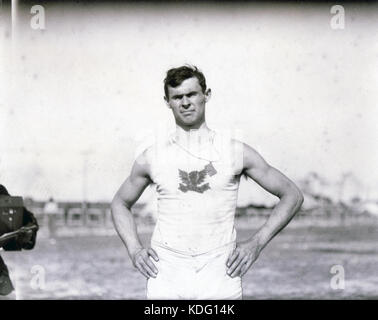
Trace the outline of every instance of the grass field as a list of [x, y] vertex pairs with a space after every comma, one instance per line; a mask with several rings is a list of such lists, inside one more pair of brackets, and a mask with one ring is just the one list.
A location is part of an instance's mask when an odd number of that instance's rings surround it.
[[[243, 279], [244, 299], [378, 299], [378, 223], [349, 223], [342, 226], [312, 226], [290, 225], [267, 246], [258, 260]], [[50, 243], [42, 231], [34, 250], [18, 252], [0, 252], [10, 269], [11, 277], [17, 289], [17, 299], [144, 299], [146, 281], [133, 267], [119, 238], [110, 230], [110, 235], [99, 235], [62, 236], [57, 239], [55, 244]], [[345, 289], [332, 289], [330, 283], [333, 276], [330, 271], [333, 265], [342, 265], [345, 272]], [[254, 229], [245, 228], [238, 228], [238, 237], [242, 239], [253, 233]], [[147, 229], [142, 234], [143, 243], [148, 243], [152, 233]], [[45, 281], [43, 288], [36, 288], [33, 284], [38, 279], [42, 279], [43, 273]]]

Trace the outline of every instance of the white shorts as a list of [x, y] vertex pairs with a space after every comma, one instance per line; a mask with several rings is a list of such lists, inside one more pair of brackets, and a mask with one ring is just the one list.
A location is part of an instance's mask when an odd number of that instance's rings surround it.
[[241, 277], [239, 276], [232, 278], [226, 273], [227, 269], [226, 262], [229, 255], [235, 247], [235, 242], [226, 245], [206, 253], [195, 255], [184, 254], [162, 246], [155, 242], [152, 242], [152, 247], [156, 252], [159, 258], [158, 262], [153, 261], [159, 271], [156, 278], [150, 278], [147, 282], [147, 299], [156, 300], [233, 300], [242, 299], [242, 292]]

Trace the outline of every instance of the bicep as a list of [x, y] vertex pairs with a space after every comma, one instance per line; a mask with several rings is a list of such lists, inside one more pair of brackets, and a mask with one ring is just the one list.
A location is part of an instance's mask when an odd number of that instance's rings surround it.
[[125, 205], [130, 208], [139, 198], [145, 189], [151, 182], [150, 176], [149, 175], [148, 168], [146, 164], [142, 164], [138, 161], [134, 162], [131, 172], [129, 176], [121, 186], [117, 192], [115, 196], [113, 201], [117, 201], [121, 202]]
[[279, 197], [292, 190], [296, 189], [295, 184], [287, 177], [281, 172], [277, 169], [271, 166], [253, 149], [247, 145], [244, 145], [243, 162], [243, 172], [257, 183], [263, 188], [269, 192]]

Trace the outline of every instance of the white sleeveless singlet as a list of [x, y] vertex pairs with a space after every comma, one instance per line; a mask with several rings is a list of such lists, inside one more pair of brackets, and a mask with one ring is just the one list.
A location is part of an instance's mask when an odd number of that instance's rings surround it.
[[164, 141], [156, 143], [147, 149], [145, 153], [150, 169], [150, 175], [153, 182], [156, 186], [157, 196], [157, 222], [151, 239], [152, 243], [186, 254], [201, 254], [228, 244], [236, 240], [236, 232], [234, 226], [234, 220], [240, 177], [243, 166], [242, 144], [233, 140], [229, 137], [220, 133], [212, 132], [213, 139], [204, 145], [185, 148], [178, 144], [172, 136]]

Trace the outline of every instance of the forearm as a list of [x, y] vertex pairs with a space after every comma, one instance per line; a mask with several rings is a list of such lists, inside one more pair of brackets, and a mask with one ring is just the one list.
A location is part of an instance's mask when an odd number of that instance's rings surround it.
[[303, 196], [299, 190], [294, 190], [293, 192], [283, 195], [280, 199], [279, 203], [276, 205], [267, 221], [264, 224], [258, 231], [255, 236], [258, 240], [258, 242], [262, 249], [288, 224], [300, 208], [303, 202]]
[[116, 200], [112, 202], [111, 209], [113, 220], [116, 230], [127, 249], [130, 257], [143, 248], [141, 242], [137, 233], [137, 229], [136, 224], [131, 211], [125, 204], [120, 201]]

